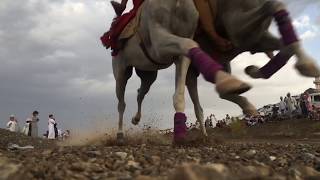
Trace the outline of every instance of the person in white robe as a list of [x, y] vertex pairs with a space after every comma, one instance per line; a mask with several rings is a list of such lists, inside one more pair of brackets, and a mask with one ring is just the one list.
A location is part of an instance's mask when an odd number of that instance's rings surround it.
[[289, 117], [291, 118], [293, 117], [293, 113], [295, 109], [295, 104], [296, 102], [294, 98], [292, 97], [291, 97], [290, 93], [287, 93], [286, 103], [287, 107], [288, 112], [287, 110], [287, 112]]
[[14, 115], [11, 115], [9, 119], [9, 122], [7, 124], [7, 129], [12, 132], [18, 132], [19, 130], [18, 122], [17, 121]]
[[39, 116], [38, 118], [39, 113], [38, 111], [34, 111], [32, 114], [32, 117], [27, 119], [26, 122], [29, 126], [28, 132], [28, 136], [34, 137], [38, 137], [38, 128]]
[[48, 139], [55, 139], [55, 127], [54, 129], [56, 122], [52, 114], [49, 115], [48, 124]]
[[280, 98], [279, 109], [282, 116], [285, 115], [286, 105], [285, 100], [284, 102], [282, 95]]

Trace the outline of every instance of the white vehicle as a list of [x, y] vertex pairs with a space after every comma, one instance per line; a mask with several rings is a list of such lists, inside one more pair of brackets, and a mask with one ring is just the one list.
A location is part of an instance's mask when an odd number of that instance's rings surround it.
[[317, 107], [320, 107], [320, 93], [311, 93], [313, 94], [309, 94], [309, 95], [311, 99], [311, 104]]

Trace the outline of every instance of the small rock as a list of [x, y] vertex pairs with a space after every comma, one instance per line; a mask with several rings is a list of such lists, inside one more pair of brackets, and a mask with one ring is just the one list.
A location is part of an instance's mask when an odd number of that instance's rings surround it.
[[42, 154], [43, 156], [47, 156], [51, 154], [52, 152], [52, 150], [46, 150], [42, 152]]
[[151, 156], [151, 159], [153, 164], [158, 166], [159, 164], [160, 166], [161, 158], [158, 156]]
[[73, 171], [77, 171], [81, 172], [85, 170], [85, 164], [83, 163], [72, 163], [70, 169]]
[[288, 161], [284, 158], [279, 158], [278, 163], [279, 166], [281, 167], [285, 167], [288, 163]]
[[125, 152], [116, 152], [115, 155], [123, 160], [127, 157], [127, 153]]
[[189, 164], [185, 164], [175, 169], [174, 172], [167, 178], [170, 180], [182, 179], [187, 180], [208, 179], [213, 179], [211, 178], [222, 180], [232, 179], [233, 176], [228, 168], [222, 164], [213, 164], [203, 165]]
[[310, 153], [304, 153], [303, 155], [303, 159], [306, 161], [315, 159], [316, 157], [316, 156]]
[[207, 166], [215, 170], [220, 173], [225, 173], [229, 170], [228, 169], [225, 165], [216, 163], [209, 163], [211, 164], [207, 164]]
[[91, 157], [101, 156], [103, 154], [99, 151], [89, 151], [88, 150], [87, 155]]
[[129, 155], [127, 159], [130, 160], [134, 161], [135, 159], [133, 155]]
[[141, 144], [141, 148], [145, 148], [146, 146], [146, 144]]
[[140, 163], [133, 161], [128, 161], [127, 163], [127, 167], [128, 165], [130, 169], [134, 171], [134, 170], [138, 170], [142, 169], [140, 165]]
[[264, 177], [268, 177], [271, 173], [271, 170], [268, 168], [264, 166], [247, 166], [242, 168], [242, 174], [244, 174], [247, 180], [248, 179], [256, 179]]
[[272, 162], [273, 161], [277, 159], [275, 156], [269, 156], [269, 158]]
[[181, 154], [183, 154], [187, 151], [184, 149], [178, 149], [178, 153]]
[[119, 160], [115, 160], [117, 161], [113, 163], [111, 169], [115, 170], [119, 168], [124, 166], [125, 165], [125, 161]]
[[257, 151], [255, 150], [249, 150], [246, 154], [246, 156], [250, 157], [254, 157], [252, 156], [256, 155]]

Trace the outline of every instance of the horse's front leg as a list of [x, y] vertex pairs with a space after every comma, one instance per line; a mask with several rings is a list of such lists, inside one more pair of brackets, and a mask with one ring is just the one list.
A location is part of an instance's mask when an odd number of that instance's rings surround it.
[[185, 87], [186, 77], [189, 66], [191, 62], [188, 58], [184, 57], [181, 57], [181, 59], [176, 61], [175, 63], [176, 67], [175, 86], [175, 92], [173, 96], [173, 105], [175, 109], [174, 124], [174, 142], [176, 143], [180, 143], [185, 141], [186, 140], [187, 130], [186, 122], [187, 118], [185, 114], [184, 115], [185, 107]]
[[123, 117], [126, 105], [125, 102], [124, 98], [125, 94], [125, 90], [128, 79], [131, 77], [132, 73], [132, 67], [127, 67], [124, 62], [124, 59], [118, 58], [120, 59], [113, 59], [112, 63], [113, 65], [113, 71], [114, 77], [116, 81], [116, 94], [118, 101], [118, 112], [119, 114], [118, 125], [117, 140], [119, 144], [123, 144], [124, 142], [123, 123]]

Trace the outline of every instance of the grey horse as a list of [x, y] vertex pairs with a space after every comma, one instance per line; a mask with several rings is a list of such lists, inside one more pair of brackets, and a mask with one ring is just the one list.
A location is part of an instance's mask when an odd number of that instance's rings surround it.
[[[212, 49], [204, 37], [199, 36], [193, 41], [198, 21], [198, 13], [192, 0], [146, 0], [143, 5], [138, 32], [131, 37], [123, 49], [112, 60], [114, 76], [116, 81], [116, 94], [118, 99], [119, 125], [117, 137], [119, 141], [123, 141], [123, 117], [125, 106], [124, 96], [126, 83], [131, 76], [133, 67], [141, 80], [141, 85], [138, 91], [138, 111], [132, 119], [132, 124], [137, 124], [141, 117], [141, 106], [143, 99], [156, 79], [158, 70], [166, 68], [174, 64], [176, 65], [175, 84], [175, 92], [173, 96], [173, 104], [176, 112], [174, 116], [174, 142], [183, 142], [186, 138], [186, 117], [184, 113], [185, 107], [184, 92], [186, 83], [193, 102], [197, 119], [201, 125], [202, 132], [207, 135], [203, 124], [203, 114], [198, 97], [197, 86], [197, 72], [201, 73], [207, 81], [216, 84], [216, 89], [220, 97], [236, 103], [243, 109], [244, 113], [256, 113], [255, 107], [243, 97], [239, 95], [250, 89], [249, 85], [230, 75], [230, 61], [243, 51], [258, 52], [280, 51], [276, 56], [272, 57], [269, 63], [261, 68], [253, 66], [246, 68], [246, 72], [253, 78], [269, 78], [287, 62], [291, 56], [296, 55], [297, 59], [296, 67], [303, 76], [315, 77], [320, 75], [319, 71], [314, 61], [305, 54], [301, 47], [297, 37], [294, 32], [290, 19], [284, 5], [278, 1], [258, 0], [218, 0], [218, 6], [217, 29], [234, 44], [235, 48], [231, 51], [222, 54], [217, 58], [212, 58], [206, 53], [211, 53]], [[273, 17], [278, 24], [282, 40], [274, 37], [267, 31]], [[193, 67], [188, 71], [191, 62]]]

